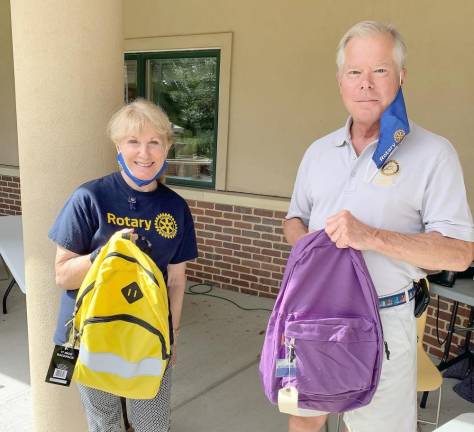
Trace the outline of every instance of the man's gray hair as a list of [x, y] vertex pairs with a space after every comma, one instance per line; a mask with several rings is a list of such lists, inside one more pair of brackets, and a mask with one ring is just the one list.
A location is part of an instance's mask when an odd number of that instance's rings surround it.
[[386, 33], [391, 35], [394, 42], [393, 57], [399, 69], [403, 69], [405, 65], [407, 53], [407, 49], [402, 37], [396, 28], [390, 24], [387, 25], [383, 23], [375, 21], [363, 21], [356, 24], [347, 31], [340, 41], [337, 48], [336, 61], [338, 70], [341, 70], [344, 64], [345, 58], [344, 52], [345, 48], [351, 39], [355, 37], [364, 37], [377, 34], [382, 34]]

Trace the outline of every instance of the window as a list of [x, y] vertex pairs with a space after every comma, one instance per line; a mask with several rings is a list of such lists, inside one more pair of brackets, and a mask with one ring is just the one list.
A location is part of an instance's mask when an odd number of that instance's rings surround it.
[[171, 184], [207, 188], [215, 188], [217, 136], [218, 123], [219, 77], [220, 50], [196, 50], [192, 51], [177, 51], [146, 53], [125, 53], [126, 78], [125, 83], [125, 99], [128, 103], [137, 97], [144, 97], [160, 105], [168, 115], [172, 123], [175, 136], [175, 143], [168, 155], [167, 183]]

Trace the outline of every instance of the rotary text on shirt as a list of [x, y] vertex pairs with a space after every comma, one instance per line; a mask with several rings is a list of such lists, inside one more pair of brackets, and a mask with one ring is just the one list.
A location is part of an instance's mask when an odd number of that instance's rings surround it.
[[123, 226], [133, 228], [142, 228], [144, 227], [146, 231], [149, 231], [151, 227], [151, 220], [126, 217], [118, 217], [117, 215], [107, 212], [107, 223], [119, 226]]

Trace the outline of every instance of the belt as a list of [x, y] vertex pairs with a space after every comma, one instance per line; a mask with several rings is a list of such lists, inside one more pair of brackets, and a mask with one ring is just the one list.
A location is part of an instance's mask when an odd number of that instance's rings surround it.
[[[379, 309], [393, 307], [398, 305], [407, 303], [412, 300], [415, 296], [417, 288], [416, 283], [410, 289], [390, 296], [379, 297]], [[406, 299], [408, 294], [408, 300]]]

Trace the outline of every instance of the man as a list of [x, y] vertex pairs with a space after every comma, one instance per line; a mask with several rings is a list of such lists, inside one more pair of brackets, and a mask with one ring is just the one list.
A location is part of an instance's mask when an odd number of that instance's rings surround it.
[[[408, 291], [414, 281], [426, 276], [426, 270], [446, 270], [461, 271], [467, 268], [473, 259], [474, 232], [471, 215], [467, 202], [461, 167], [456, 152], [448, 141], [407, 121], [407, 132], [396, 130], [391, 143], [384, 149], [381, 132], [386, 135], [382, 114], [391, 110], [395, 102], [404, 104], [400, 91], [406, 75], [405, 63], [406, 49], [399, 33], [392, 27], [376, 22], [367, 21], [356, 24], [342, 37], [337, 54], [337, 79], [343, 102], [350, 115], [346, 126], [313, 143], [306, 152], [300, 166], [284, 228], [286, 239], [292, 245], [309, 231], [324, 229], [338, 248], [350, 247], [362, 251], [379, 297], [385, 297]], [[381, 379], [376, 393], [370, 405], [344, 414], [344, 422], [349, 432], [415, 432], [416, 425], [416, 325], [413, 313], [413, 301], [408, 300], [394, 307], [380, 309], [384, 338], [390, 352], [389, 360], [384, 356]], [[289, 416], [289, 432], [317, 432], [324, 425], [327, 415], [300, 409], [300, 416]], [[380, 159], [373, 158], [374, 154], [382, 155]]]

